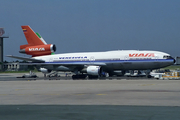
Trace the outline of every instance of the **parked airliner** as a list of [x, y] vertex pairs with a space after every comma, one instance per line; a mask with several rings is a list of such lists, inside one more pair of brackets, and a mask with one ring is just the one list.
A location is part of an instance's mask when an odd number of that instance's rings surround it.
[[[175, 60], [168, 54], [163, 52], [157, 51], [149, 51], [145, 50], [141, 51], [137, 50], [121, 50], [101, 52], [83, 52], [75, 53], [53, 54], [56, 50], [56, 46], [53, 44], [47, 44], [44, 39], [39, 35], [41, 34], [36, 33], [28, 26], [22, 26], [23, 31], [28, 43], [28, 44], [20, 46], [20, 53], [24, 53], [33, 56], [29, 58], [25, 57], [21, 57], [9, 55], [7, 56], [10, 57], [15, 58], [23, 60], [29, 61], [28, 65], [34, 65], [38, 68], [40, 68], [40, 71], [45, 72], [43, 73], [50, 72], [53, 70], [58, 71], [70, 71], [76, 74], [72, 76], [73, 79], [78, 78], [86, 78], [87, 76], [90, 78], [99, 77], [97, 76], [102, 76], [106, 73], [107, 73], [111, 76], [118, 73], [120, 70], [122, 74], [126, 70], [151, 70], [165, 67], [174, 64]], [[147, 72], [147, 76], [149, 75]]]

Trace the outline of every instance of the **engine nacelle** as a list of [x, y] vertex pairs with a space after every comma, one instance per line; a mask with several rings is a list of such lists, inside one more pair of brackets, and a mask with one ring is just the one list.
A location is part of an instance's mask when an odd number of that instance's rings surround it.
[[102, 70], [100, 66], [88, 66], [87, 69], [87, 74], [92, 75], [101, 75], [102, 74]]
[[18, 52], [23, 53], [34, 56], [49, 55], [54, 52], [56, 51], [56, 46], [53, 44], [48, 44], [46, 45], [42, 45], [32, 46], [28, 46], [24, 49], [22, 49]]
[[43, 73], [49, 73], [53, 70], [51, 70], [44, 68], [40, 68], [39, 71]]

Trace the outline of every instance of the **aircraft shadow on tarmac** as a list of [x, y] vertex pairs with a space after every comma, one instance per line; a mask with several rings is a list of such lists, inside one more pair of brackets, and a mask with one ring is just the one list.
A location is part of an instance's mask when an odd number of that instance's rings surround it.
[[3, 120], [30, 120], [34, 119], [43, 120], [61, 120], [59, 119], [66, 120], [119, 120], [170, 120], [179, 120], [180, 118], [180, 107], [176, 107], [156, 106], [133, 106], [113, 105], [1, 105], [0, 108], [0, 119]]

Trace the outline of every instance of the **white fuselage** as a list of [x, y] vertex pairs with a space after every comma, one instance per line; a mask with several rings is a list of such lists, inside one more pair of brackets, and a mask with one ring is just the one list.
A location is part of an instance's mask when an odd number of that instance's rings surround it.
[[52, 65], [52, 64], [57, 66], [58, 65], [66, 66], [70, 67], [68, 65], [74, 66], [78, 64], [79, 65], [96, 65], [101, 66], [103, 67], [105, 71], [112, 70], [145, 70], [149, 69], [150, 70], [154, 69], [168, 66], [173, 64], [174, 63], [174, 59], [168, 54], [163, 52], [155, 51], [148, 51], [128, 50], [119, 50], [117, 51], [97, 52], [90, 52], [74, 53], [70, 53], [51, 55], [41, 56], [37, 57], [33, 57], [33, 58], [43, 60], [45, 61], [45, 63]]

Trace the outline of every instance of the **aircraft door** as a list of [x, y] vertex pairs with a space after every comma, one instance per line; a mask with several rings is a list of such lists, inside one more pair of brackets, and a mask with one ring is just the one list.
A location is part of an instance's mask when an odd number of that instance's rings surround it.
[[94, 64], [95, 58], [94, 56], [91, 56], [89, 60], [90, 63], [93, 64]]
[[157, 56], [155, 56], [155, 60], [158, 61], [159, 57]]
[[132, 69], [133, 67], [132, 63], [133, 62], [129, 61], [129, 56], [125, 55], [127, 56], [124, 56], [124, 62], [122, 64], [123, 68], [126, 69]]
[[117, 62], [113, 62], [112, 65], [114, 70], [119, 70], [124, 69], [122, 62], [120, 60], [122, 59], [119, 57], [118, 59], [114, 59], [119, 61]]
[[130, 57], [126, 56], [124, 58], [125, 61], [129, 60], [129, 58]]
[[151, 66], [156, 67], [160, 67], [160, 64], [158, 60], [160, 58], [156, 55], [155, 54], [155, 59], [153, 63], [152, 62], [153, 65]]
[[49, 62], [53, 62], [53, 58], [51, 56], [49, 59]]

